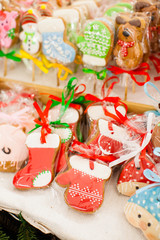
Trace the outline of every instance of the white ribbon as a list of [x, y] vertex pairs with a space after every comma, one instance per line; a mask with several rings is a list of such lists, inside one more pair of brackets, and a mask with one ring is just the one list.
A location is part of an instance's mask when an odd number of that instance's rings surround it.
[[114, 161], [109, 164], [109, 167], [112, 167], [124, 162], [125, 161], [130, 159], [134, 157], [140, 153], [149, 143], [151, 139], [151, 135], [152, 137], [151, 132], [152, 127], [153, 115], [154, 117], [153, 113], [149, 113], [147, 123], [147, 132], [142, 144], [137, 150], [125, 155], [122, 155], [121, 157]]

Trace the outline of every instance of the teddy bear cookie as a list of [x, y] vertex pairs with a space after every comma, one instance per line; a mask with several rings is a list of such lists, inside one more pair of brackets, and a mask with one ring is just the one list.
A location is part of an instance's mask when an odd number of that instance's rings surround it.
[[93, 66], [99, 66], [103, 67], [107, 65], [110, 56], [113, 48], [114, 36], [112, 31], [108, 25], [104, 22], [98, 21], [90, 21], [86, 26], [84, 30], [84, 36], [79, 36], [77, 40], [78, 46], [81, 51], [82, 51], [83, 55], [83, 61], [85, 64], [89, 64]]
[[132, 159], [126, 162], [122, 167], [119, 177], [117, 185], [117, 188], [120, 193], [127, 196], [131, 196], [139, 189], [148, 185], [149, 184], [153, 183], [153, 181], [151, 181], [145, 177], [143, 173], [145, 169], [149, 169], [154, 172], [157, 173], [157, 171], [155, 165], [150, 159], [149, 157], [145, 156], [139, 156], [139, 160], [138, 165], [140, 165], [136, 167], [135, 160], [136, 159]]
[[0, 150], [1, 148], [0, 155], [0, 171], [3, 172], [15, 172], [22, 166], [24, 162], [28, 157], [28, 151], [25, 145], [26, 137], [26, 136], [22, 130], [18, 128], [7, 124], [2, 124], [4, 125], [0, 125], [0, 140], [1, 138], [0, 145]]
[[43, 53], [48, 59], [52, 61], [54, 60], [61, 63], [66, 64], [72, 63], [74, 61], [76, 54], [76, 50], [74, 45], [70, 42], [66, 40], [66, 27], [64, 22], [61, 18], [47, 17], [41, 19], [38, 24], [38, 29], [42, 35], [42, 49]]
[[[55, 172], [57, 173], [61, 171], [66, 169], [68, 165], [68, 152], [69, 146], [72, 140], [72, 139], [77, 140], [77, 135], [76, 130], [77, 132], [77, 126], [79, 119], [79, 114], [77, 110], [73, 108], [69, 107], [64, 114], [61, 119], [61, 123], [66, 123], [70, 126], [68, 128], [64, 127], [56, 126], [52, 128], [53, 132], [58, 135], [61, 139], [61, 146], [59, 154], [55, 164]], [[60, 106], [56, 106], [49, 111], [49, 120], [50, 122], [54, 122], [58, 120], [60, 115]]]
[[56, 158], [60, 148], [61, 142], [60, 138], [57, 134], [51, 133], [46, 136], [46, 143], [42, 143], [41, 140], [41, 134], [40, 129], [37, 131], [33, 132], [29, 134], [26, 140], [26, 144], [28, 148], [29, 152], [29, 158], [28, 163], [24, 168], [17, 172], [15, 176], [14, 175], [13, 183], [16, 188], [22, 190], [34, 188], [42, 188], [47, 186], [53, 181], [54, 177], [54, 167]]
[[102, 205], [104, 197], [104, 192], [105, 182], [110, 178], [111, 174], [111, 169], [106, 165], [96, 162], [90, 160], [77, 155], [73, 155], [75, 156], [70, 157], [69, 162], [70, 167], [68, 171], [61, 173], [56, 177], [55, 181], [62, 187], [67, 188], [64, 194], [65, 202], [71, 207], [76, 210], [87, 213], [92, 213], [96, 211]]
[[41, 35], [38, 31], [38, 28], [37, 17], [33, 12], [32, 10], [28, 10], [23, 16], [22, 18], [21, 25], [23, 30], [20, 34], [20, 39], [22, 42], [22, 46], [23, 50], [30, 54], [31, 55], [35, 55], [40, 52], [41, 44], [42, 40]]
[[19, 19], [19, 13], [16, 11], [6, 11], [0, 10], [0, 48], [3, 49], [8, 49], [15, 44], [18, 40], [19, 26], [20, 28]]
[[144, 38], [142, 37], [144, 36], [141, 27], [142, 29], [142, 22], [143, 20], [139, 17], [131, 17], [129, 21], [126, 21], [118, 16], [116, 19], [116, 21], [119, 25], [117, 32], [117, 40], [116, 45], [113, 52], [115, 59], [117, 65], [121, 68], [127, 70], [132, 70], [136, 68], [142, 63], [143, 59], [143, 46], [142, 42]]
[[[146, 238], [146, 239], [151, 240], [159, 240], [160, 238], [160, 186], [152, 184], [147, 187], [141, 189], [136, 192], [136, 194], [131, 197], [125, 207], [125, 215], [129, 223], [135, 227], [141, 229], [141, 230]], [[159, 176], [155, 174], [155, 180], [160, 182], [160, 178]]]

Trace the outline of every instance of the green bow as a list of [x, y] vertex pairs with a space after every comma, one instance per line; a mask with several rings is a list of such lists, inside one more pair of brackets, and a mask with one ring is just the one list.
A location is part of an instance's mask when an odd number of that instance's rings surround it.
[[64, 127], [69, 128], [69, 124], [65, 123], [61, 123], [61, 121], [60, 120], [56, 120], [58, 121], [50, 122], [50, 124], [53, 128], [54, 125], [58, 126], [56, 125]]
[[14, 61], [19, 62], [21, 61], [21, 59], [13, 55], [17, 52], [13, 51], [9, 52], [11, 53], [7, 53], [5, 54], [1, 49], [0, 51], [0, 57], [5, 57]]
[[86, 68], [83, 68], [83, 72], [86, 73], [91, 74], [95, 74], [97, 77], [97, 79], [102, 80], [104, 80], [106, 78], [107, 74], [107, 69], [104, 69], [98, 72], [94, 70]]
[[7, 33], [9, 38], [11, 38], [13, 40], [15, 37], [15, 28], [10, 29]]

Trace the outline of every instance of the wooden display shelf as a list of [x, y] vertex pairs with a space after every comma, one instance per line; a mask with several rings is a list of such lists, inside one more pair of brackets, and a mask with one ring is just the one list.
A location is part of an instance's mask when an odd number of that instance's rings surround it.
[[[40, 85], [34, 83], [30, 83], [18, 81], [6, 78], [1, 78], [0, 76], [0, 89], [4, 89], [9, 88], [13, 86], [15, 85], [13, 84], [18, 84], [23, 85], [25, 89], [35, 89], [40, 94], [40, 98], [41, 100], [44, 104], [47, 102], [48, 96], [46, 95], [41, 95], [41, 93], [48, 93], [54, 95], [58, 97], [61, 97], [62, 91], [62, 89], [58, 88], [56, 88]], [[139, 114], [143, 113], [143, 112], [151, 110], [155, 110], [154, 106], [148, 105], [137, 103], [125, 101], [122, 101], [127, 104], [128, 108], [128, 112], [133, 112]]]

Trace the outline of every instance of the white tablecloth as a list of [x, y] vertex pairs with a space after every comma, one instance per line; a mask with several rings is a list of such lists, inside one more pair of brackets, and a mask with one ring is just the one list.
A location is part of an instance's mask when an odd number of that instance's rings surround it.
[[143, 234], [140, 230], [136, 229], [127, 222], [123, 210], [128, 198], [119, 194], [116, 188], [116, 184], [118, 173], [116, 170], [113, 174], [106, 186], [103, 205], [98, 211], [93, 214], [86, 214], [75, 211], [65, 204], [62, 191], [66, 189], [61, 188], [54, 182], [49, 188], [41, 190], [36, 190], [20, 191], [14, 188], [12, 181], [14, 174], [6, 173], [0, 173], [0, 208], [16, 214], [21, 212], [24, 218], [34, 226], [46, 233], [53, 233], [61, 239], [64, 240], [94, 240], [92, 239], [101, 240], [120, 240], [124, 239], [131, 240], [144, 240]]

